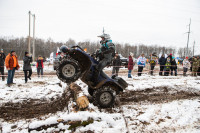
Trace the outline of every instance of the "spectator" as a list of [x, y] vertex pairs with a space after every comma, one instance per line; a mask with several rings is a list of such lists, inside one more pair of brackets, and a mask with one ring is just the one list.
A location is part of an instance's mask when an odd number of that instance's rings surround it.
[[113, 61], [113, 66], [112, 75], [118, 76], [118, 73], [121, 66], [121, 62], [120, 57], [118, 54], [119, 53], [116, 53], [114, 58]]
[[175, 72], [175, 76], [177, 76], [177, 64], [175, 60], [175, 57], [172, 57], [171, 66], [171, 75], [173, 75], [173, 70]]
[[170, 69], [171, 65], [170, 58], [169, 56], [166, 60], [165, 66], [164, 69], [164, 76], [169, 76]]
[[190, 70], [192, 73], [193, 61], [195, 57], [194, 55], [193, 57], [189, 59], [191, 66], [190, 65]]
[[145, 59], [144, 54], [140, 54], [142, 55], [138, 58], [137, 62], [138, 68], [138, 76], [141, 76], [144, 66], [145, 68], [146, 62], [146, 57]]
[[166, 61], [165, 55], [163, 53], [160, 59], [159, 58], [160, 70], [159, 75], [162, 76], [165, 65]]
[[153, 73], [155, 66], [157, 62], [157, 57], [155, 51], [154, 53], [150, 55], [150, 65], [151, 67], [150, 74], [153, 75]]
[[43, 64], [43, 60], [42, 56], [39, 56], [37, 62], [37, 67], [36, 65], [37, 69], [38, 78], [40, 77], [40, 73], [42, 78], [43, 76], [43, 71], [44, 65]]
[[14, 83], [13, 83], [14, 73], [15, 75], [15, 70], [18, 70], [20, 68], [18, 63], [18, 59], [16, 54], [15, 51], [11, 51], [11, 53], [9, 53], [6, 57], [5, 61], [6, 67], [8, 71], [7, 84], [8, 88], [9, 87], [13, 84], [16, 84]]
[[131, 73], [135, 64], [134, 57], [133, 58], [134, 55], [131, 51], [130, 54], [128, 64], [128, 78], [132, 78]]
[[0, 72], [2, 77], [2, 81], [6, 80], [5, 79], [4, 72], [4, 67], [5, 57], [4, 53], [1, 53], [0, 51]]
[[190, 63], [187, 56], [183, 61], [183, 76], [186, 76], [186, 74], [190, 66]]
[[[23, 65], [23, 69], [25, 77], [25, 83], [27, 83], [28, 79], [31, 80], [32, 71], [31, 64], [30, 64], [32, 61], [32, 56], [30, 56], [28, 52], [25, 52], [25, 55], [23, 59], [24, 64]], [[29, 74], [27, 77], [27, 72], [29, 72]]]
[[197, 75], [200, 76], [200, 59], [198, 55], [197, 58], [197, 59], [199, 63], [198, 68]]
[[199, 63], [196, 57], [194, 57], [192, 61], [193, 62], [192, 71], [192, 76], [197, 76], [197, 74]]

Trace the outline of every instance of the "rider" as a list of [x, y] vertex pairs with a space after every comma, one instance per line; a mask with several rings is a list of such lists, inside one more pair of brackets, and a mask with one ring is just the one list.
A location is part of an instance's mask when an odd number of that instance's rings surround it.
[[96, 67], [96, 71], [94, 75], [95, 79], [96, 82], [98, 79], [99, 74], [106, 66], [112, 62], [112, 58], [114, 57], [115, 53], [115, 45], [113, 44], [109, 34], [103, 34], [99, 36], [97, 36], [101, 38], [100, 45], [101, 43], [101, 47], [100, 50], [98, 50], [97, 56], [99, 56], [102, 58], [99, 58], [99, 63]]

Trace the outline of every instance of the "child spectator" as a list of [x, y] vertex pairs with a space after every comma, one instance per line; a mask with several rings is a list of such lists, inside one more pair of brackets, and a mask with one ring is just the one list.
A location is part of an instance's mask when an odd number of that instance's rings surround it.
[[44, 65], [43, 64], [43, 60], [42, 56], [39, 56], [37, 62], [37, 67], [36, 65], [37, 69], [38, 78], [40, 77], [40, 73], [42, 78], [43, 76], [43, 71]]
[[118, 76], [118, 73], [121, 66], [121, 62], [120, 57], [118, 54], [119, 53], [116, 53], [114, 58], [113, 61], [113, 66], [112, 75]]
[[190, 66], [190, 63], [187, 56], [183, 61], [183, 76], [186, 76], [186, 74]]
[[164, 72], [164, 76], [169, 76], [170, 68], [171, 66], [170, 57], [168, 57], [165, 64]]

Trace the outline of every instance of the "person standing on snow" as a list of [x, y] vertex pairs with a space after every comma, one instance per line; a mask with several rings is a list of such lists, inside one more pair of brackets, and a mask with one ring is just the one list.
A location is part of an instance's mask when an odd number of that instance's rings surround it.
[[171, 66], [170, 58], [169, 56], [166, 60], [165, 66], [164, 69], [164, 76], [169, 76], [169, 74]]
[[13, 81], [14, 76], [15, 72], [16, 69], [17, 71], [20, 67], [18, 63], [18, 59], [16, 54], [15, 51], [11, 51], [11, 53], [10, 53], [6, 56], [5, 63], [6, 67], [8, 71], [7, 84], [8, 87], [10, 87], [10, 85], [14, 84]]
[[6, 80], [5, 79], [4, 72], [4, 67], [5, 57], [2, 52], [1, 54], [0, 52], [0, 72], [2, 77], [2, 81]]
[[175, 72], [175, 76], [177, 76], [177, 64], [175, 60], [175, 57], [172, 57], [171, 66], [171, 77], [173, 74], [173, 70]]
[[38, 79], [40, 77], [40, 73], [42, 78], [43, 76], [43, 71], [44, 65], [43, 64], [43, 60], [42, 56], [39, 56], [38, 58], [36, 67], [37, 69]]
[[199, 63], [196, 57], [194, 57], [192, 61], [193, 62], [192, 71], [192, 76], [197, 76], [198, 66], [199, 68]]
[[155, 52], [151, 55], [150, 56], [150, 65], [151, 67], [150, 74], [153, 75], [153, 73], [155, 66], [157, 62], [157, 57]]
[[[32, 61], [32, 56], [30, 56], [28, 52], [25, 52], [25, 55], [23, 59], [24, 65], [23, 63], [23, 68], [25, 79], [25, 83], [27, 83], [28, 79], [31, 80], [32, 71], [31, 64], [30, 64]], [[29, 74], [27, 77], [27, 72], [29, 72]]]
[[101, 38], [100, 45], [101, 43], [101, 47], [99, 51], [98, 49], [98, 53], [95, 54], [99, 57], [100, 57], [99, 59], [99, 63], [96, 67], [95, 73], [94, 74], [94, 78], [95, 82], [98, 82], [98, 78], [100, 73], [105, 67], [111, 63], [113, 58], [115, 54], [115, 45], [113, 44], [109, 34], [104, 34], [99, 36], [97, 36]]
[[200, 59], [198, 55], [197, 58], [197, 59], [199, 63], [198, 68], [197, 75], [200, 76]]
[[131, 52], [130, 53], [128, 64], [128, 78], [132, 78], [131, 73], [135, 64], [135, 61], [133, 56], [135, 55]]
[[165, 68], [166, 59], [164, 54], [163, 53], [160, 59], [159, 57], [160, 70], [159, 75], [162, 76], [163, 74], [164, 66]]
[[113, 66], [112, 75], [118, 76], [118, 73], [121, 66], [121, 62], [120, 57], [118, 54], [119, 53], [116, 53], [114, 58], [113, 61]]
[[146, 62], [146, 57], [145, 59], [144, 54], [140, 54], [142, 55], [138, 58], [137, 62], [138, 68], [138, 76], [141, 76], [144, 66], [145, 68]]
[[190, 67], [190, 63], [188, 59], [188, 57], [186, 57], [183, 61], [183, 76], [186, 76], [186, 74], [188, 70]]

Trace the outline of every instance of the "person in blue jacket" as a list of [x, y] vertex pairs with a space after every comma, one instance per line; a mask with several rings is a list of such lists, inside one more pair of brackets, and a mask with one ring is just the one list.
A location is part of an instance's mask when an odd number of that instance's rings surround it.
[[146, 62], [146, 57], [145, 59], [144, 54], [140, 54], [142, 55], [138, 58], [137, 62], [138, 68], [138, 76], [141, 76], [144, 66], [145, 68]]

